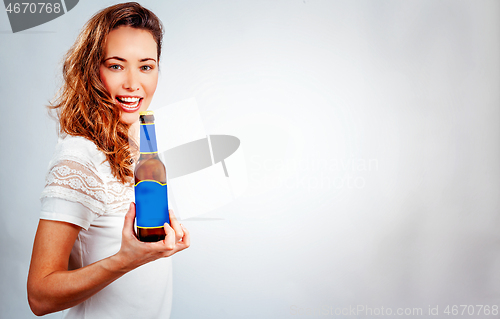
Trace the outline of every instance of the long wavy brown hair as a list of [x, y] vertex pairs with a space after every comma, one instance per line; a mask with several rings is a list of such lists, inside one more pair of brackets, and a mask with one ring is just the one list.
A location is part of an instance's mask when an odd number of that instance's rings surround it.
[[60, 128], [60, 133], [76, 136], [81, 136], [93, 141], [96, 145], [106, 156], [114, 176], [123, 183], [129, 183], [133, 174], [132, 167], [133, 155], [137, 150], [137, 145], [129, 143], [128, 132], [129, 126], [120, 122], [120, 111], [109, 93], [101, 82], [99, 68], [104, 58], [104, 48], [106, 39], [109, 32], [121, 26], [128, 26], [149, 31], [152, 35], [157, 44], [157, 62], [160, 58], [163, 33], [163, 27], [161, 22], [155, 14], [135, 2], [128, 2], [105, 8], [94, 15], [83, 27], [76, 41], [64, 57], [63, 68], [63, 84], [48, 108], [57, 112]]

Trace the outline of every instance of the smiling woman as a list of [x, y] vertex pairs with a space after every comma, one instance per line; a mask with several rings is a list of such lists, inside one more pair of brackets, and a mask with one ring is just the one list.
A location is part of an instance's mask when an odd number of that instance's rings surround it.
[[168, 318], [171, 310], [172, 269], [170, 256], [190, 246], [189, 233], [170, 211], [170, 224], [164, 225], [166, 235], [163, 241], [151, 243], [140, 242], [134, 231], [135, 206], [132, 177], [137, 150], [137, 144], [128, 145], [132, 124], [138, 121], [140, 112], [147, 110], [157, 87], [162, 33], [161, 22], [153, 13], [136, 3], [125, 3], [103, 9], [91, 18], [66, 56], [63, 68], [64, 83], [56, 102], [49, 107], [57, 111], [60, 127], [60, 137], [46, 179], [46, 184], [41, 196], [42, 204], [39, 224], [35, 238], [27, 286], [29, 304], [36, 316], [67, 309], [64, 318]]

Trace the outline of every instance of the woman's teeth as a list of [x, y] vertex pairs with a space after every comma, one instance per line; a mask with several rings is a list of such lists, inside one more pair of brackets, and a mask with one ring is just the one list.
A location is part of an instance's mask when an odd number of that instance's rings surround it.
[[125, 106], [131, 108], [133, 108], [137, 106], [141, 98], [123, 97], [119, 98], [117, 97], [116, 99]]

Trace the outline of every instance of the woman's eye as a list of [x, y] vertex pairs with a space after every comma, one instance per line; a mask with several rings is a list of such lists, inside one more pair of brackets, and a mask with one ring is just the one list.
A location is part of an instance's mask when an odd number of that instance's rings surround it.
[[108, 67], [111, 69], [116, 70], [122, 69], [121, 68], [121, 66], [119, 65], [112, 65]]
[[141, 68], [143, 71], [147, 71], [152, 70], [152, 67], [148, 65], [144, 65], [146, 66], [142, 66]]

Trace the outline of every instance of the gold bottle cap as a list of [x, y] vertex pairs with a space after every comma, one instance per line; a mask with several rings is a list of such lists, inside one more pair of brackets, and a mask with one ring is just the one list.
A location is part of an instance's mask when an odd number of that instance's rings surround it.
[[138, 114], [140, 115], [154, 115], [154, 111], [149, 110], [147, 111], [143, 111]]

